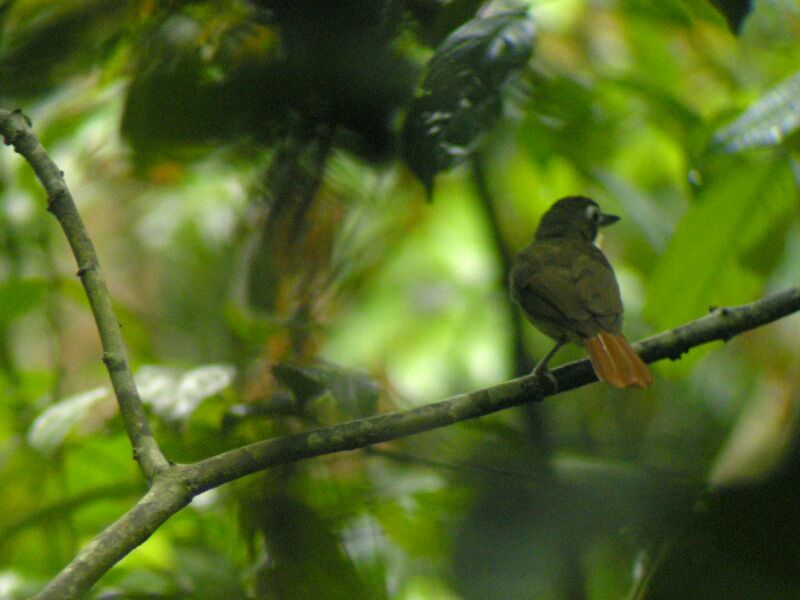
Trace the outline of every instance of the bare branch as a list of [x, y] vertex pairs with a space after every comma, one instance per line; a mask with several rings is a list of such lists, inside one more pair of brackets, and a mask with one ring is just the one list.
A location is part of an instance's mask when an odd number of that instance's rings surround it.
[[[326, 454], [361, 448], [489, 414], [531, 401], [540, 401], [548, 396], [574, 389], [595, 381], [596, 377], [587, 359], [565, 365], [552, 371], [557, 383], [557, 391], [546, 382], [533, 380], [530, 375], [410, 410], [380, 415], [284, 437], [257, 442], [190, 465], [189, 483], [199, 492], [254, 472], [277, 465]], [[793, 288], [747, 305], [715, 309], [707, 316], [644, 340], [634, 345], [648, 364], [666, 358], [676, 359], [691, 348], [716, 340], [728, 340], [736, 335], [771, 322], [800, 310], [800, 288]]]
[[[530, 375], [407, 411], [384, 414], [288, 436], [254, 443], [190, 465], [175, 465], [159, 474], [150, 491], [134, 508], [102, 532], [37, 596], [37, 600], [81, 597], [106, 570], [147, 539], [152, 532], [199, 493], [260, 470], [317, 456], [362, 448], [486, 415], [511, 407], [574, 389], [596, 381], [589, 360], [581, 360], [553, 370], [558, 386], [557, 392], [546, 382], [532, 381]], [[800, 288], [792, 288], [753, 303], [736, 307], [714, 309], [710, 315], [634, 344], [647, 363], [667, 358], [677, 359], [691, 348], [716, 340], [724, 340], [800, 311]]]
[[3, 136], [5, 144], [10, 145], [29, 162], [48, 195], [48, 210], [54, 214], [63, 229], [74, 254], [78, 267], [78, 272], [88, 298], [98, 329], [104, 354], [103, 359], [108, 371], [127, 433], [131, 441], [135, 457], [148, 480], [152, 480], [160, 469], [164, 469], [168, 464], [152, 434], [128, 363], [127, 354], [118, 323], [113, 311], [111, 299], [93, 246], [65, 182], [63, 174], [51, 159], [32, 131], [27, 117], [20, 112], [0, 109], [0, 132]]
[[47, 586], [34, 596], [32, 600], [66, 600], [83, 598], [94, 583], [107, 572], [122, 558], [145, 541], [167, 520], [191, 500], [191, 494], [181, 479], [179, 468], [171, 471], [161, 471], [146, 494], [137, 502], [135, 506], [101, 532], [88, 544], [77, 555]]

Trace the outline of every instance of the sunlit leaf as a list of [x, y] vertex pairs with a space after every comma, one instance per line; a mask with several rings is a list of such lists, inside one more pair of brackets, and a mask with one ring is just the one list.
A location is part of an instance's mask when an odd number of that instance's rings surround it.
[[662, 20], [685, 27], [691, 27], [698, 18], [706, 20], [712, 19], [722, 24], [722, 20], [708, 2], [693, 0], [624, 0], [624, 4], [629, 14], [636, 14], [640, 13], [646, 15], [653, 21]]
[[791, 173], [784, 163], [765, 162], [761, 163], [748, 163], [727, 169], [702, 188], [699, 199], [679, 222], [674, 235], [648, 283], [648, 292], [645, 310], [646, 317], [660, 329], [672, 327], [705, 314], [710, 307], [752, 301], [759, 288], [759, 280], [739, 265], [740, 256], [749, 246], [743, 245], [750, 235], [751, 227], [764, 227], [754, 215], [763, 211], [763, 203], [782, 202], [773, 198], [783, 198], [792, 187]]
[[720, 487], [745, 483], [762, 482], [772, 475], [783, 465], [797, 426], [797, 406], [779, 385], [775, 385], [754, 396], [746, 407], [716, 459], [708, 480], [714, 485]]
[[714, 142], [728, 152], [738, 152], [760, 146], [774, 146], [782, 143], [800, 127], [800, 73], [796, 73], [767, 92], [732, 123], [717, 132], [714, 137]]
[[84, 422], [98, 402], [109, 396], [109, 389], [101, 387], [68, 397], [49, 407], [34, 421], [28, 433], [28, 443], [41, 452], [49, 455], [58, 448], [71, 430], [76, 426]]
[[192, 414], [204, 400], [219, 393], [232, 384], [235, 374], [235, 368], [229, 365], [212, 365], [203, 366], [187, 371], [156, 366], [145, 366], [139, 369], [136, 375], [136, 380], [142, 400], [152, 406], [156, 412], [168, 419], [181, 420]]

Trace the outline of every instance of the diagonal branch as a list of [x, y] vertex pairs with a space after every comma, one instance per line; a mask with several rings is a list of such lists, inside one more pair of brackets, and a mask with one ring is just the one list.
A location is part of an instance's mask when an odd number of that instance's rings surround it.
[[118, 323], [113, 311], [111, 299], [94, 248], [64, 180], [63, 174], [48, 155], [36, 136], [32, 133], [29, 120], [19, 111], [0, 110], [0, 131], [6, 145], [10, 145], [29, 162], [48, 195], [48, 209], [58, 220], [67, 238], [77, 262], [79, 275], [88, 298], [98, 329], [103, 350], [103, 359], [108, 371], [126, 430], [133, 447], [134, 455], [146, 477], [150, 480], [168, 464], [152, 434], [128, 363], [127, 354]]
[[[540, 401], [549, 396], [575, 389], [597, 380], [588, 359], [567, 364], [552, 371], [557, 383], [557, 391], [547, 382], [534, 380], [530, 375], [406, 411], [383, 414], [284, 437], [257, 442], [184, 467], [189, 477], [188, 482], [198, 493], [251, 473], [281, 464], [336, 452], [361, 448], [479, 417], [532, 401]], [[666, 358], [677, 359], [691, 348], [716, 340], [726, 341], [739, 334], [776, 320], [800, 310], [800, 288], [791, 288], [750, 304], [734, 307], [713, 309], [709, 315], [644, 340], [634, 345], [646, 362], [651, 363]]]
[[[597, 380], [587, 359], [565, 365], [553, 371], [559, 390], [527, 376], [406, 411], [384, 414], [288, 436], [257, 442], [190, 465], [175, 465], [159, 474], [148, 494], [127, 513], [104, 530], [35, 598], [39, 600], [80, 598], [114, 564], [143, 542], [164, 522], [201, 492], [264, 469], [322, 455], [357, 449], [449, 425], [581, 387]], [[737, 335], [800, 311], [800, 288], [792, 288], [747, 305], [715, 309], [707, 316], [644, 340], [635, 345], [647, 363], [667, 358], [676, 359], [692, 348], [716, 340], [726, 341]]]

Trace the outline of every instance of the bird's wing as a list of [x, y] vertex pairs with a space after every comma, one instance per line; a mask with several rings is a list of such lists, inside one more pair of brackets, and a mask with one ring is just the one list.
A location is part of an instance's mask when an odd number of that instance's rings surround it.
[[518, 257], [511, 274], [511, 285], [512, 295], [532, 321], [543, 331], [552, 337], [558, 339], [565, 337], [564, 329], [569, 339], [591, 337], [603, 329], [616, 333], [620, 331], [622, 307], [617, 283], [610, 266], [601, 252], [593, 245], [568, 248], [561, 245], [543, 243], [532, 245]]
[[566, 327], [574, 330], [573, 323], [583, 321], [591, 317], [583, 305], [579, 296], [576, 292], [570, 257], [565, 256], [562, 248], [554, 244], [539, 243], [530, 247], [518, 256], [511, 273], [510, 279], [512, 296], [520, 305], [529, 318], [541, 329], [556, 340], [565, 336], [558, 330]]
[[578, 301], [585, 311], [590, 313], [601, 329], [614, 333], [620, 333], [623, 308], [617, 280], [611, 267], [603, 253], [594, 245], [587, 245], [583, 251], [576, 253], [572, 266], [572, 275]]

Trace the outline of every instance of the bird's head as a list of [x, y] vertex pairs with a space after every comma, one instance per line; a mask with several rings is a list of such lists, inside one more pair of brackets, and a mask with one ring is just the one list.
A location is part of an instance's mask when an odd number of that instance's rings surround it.
[[597, 203], [589, 198], [581, 196], [570, 196], [559, 200], [543, 215], [535, 235], [536, 240], [559, 238], [576, 238], [593, 242], [597, 235], [599, 228], [610, 225], [618, 221], [620, 217], [613, 215], [602, 213]]

